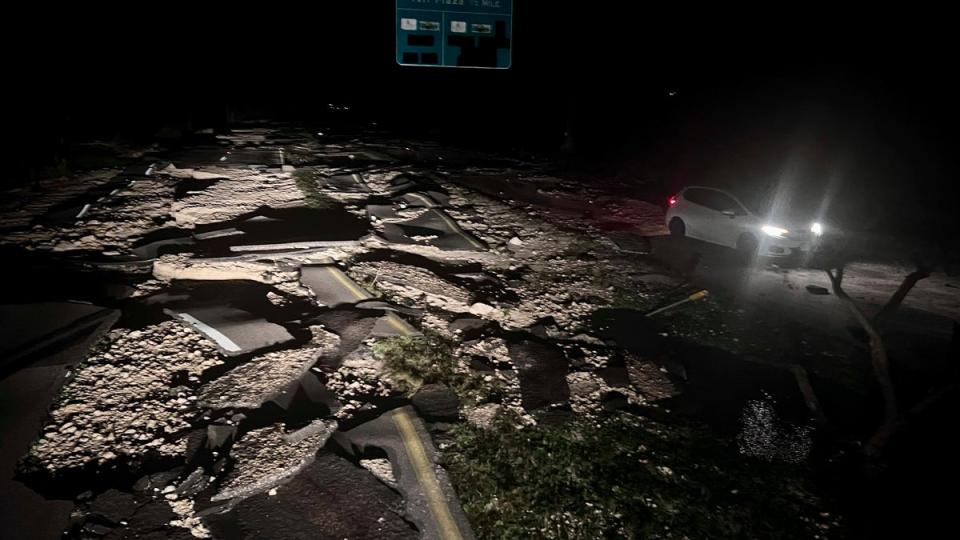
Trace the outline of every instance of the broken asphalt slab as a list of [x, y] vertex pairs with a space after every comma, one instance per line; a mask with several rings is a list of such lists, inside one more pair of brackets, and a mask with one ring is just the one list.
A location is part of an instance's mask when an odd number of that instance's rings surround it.
[[215, 537], [242, 540], [269, 540], [312, 539], [322, 540], [363, 539], [414, 539], [420, 537], [416, 529], [402, 518], [402, 501], [400, 495], [360, 467], [326, 450], [319, 450], [315, 461], [287, 482], [270, 492], [252, 496], [237, 504], [231, 512], [206, 516], [205, 520]]
[[220, 167], [234, 167], [255, 165], [277, 167], [282, 166], [285, 161], [280, 148], [271, 149], [233, 149], [226, 147], [199, 147], [176, 152], [170, 155], [166, 159], [178, 168], [187, 168], [208, 165], [216, 165]]
[[[13, 345], [22, 351], [29, 343], [43, 343], [31, 357], [33, 364], [0, 379], [0, 433], [4, 434], [0, 448], [0, 522], [5, 532], [21, 534], [40, 540], [55, 540], [60, 538], [69, 521], [73, 503], [44, 497], [17, 480], [15, 474], [20, 458], [26, 453], [48, 414], [48, 407], [61, 388], [67, 372], [66, 366], [78, 362], [117, 320], [120, 312], [82, 304], [47, 303], [34, 306], [15, 306], [18, 317], [2, 317], [3, 343]], [[64, 330], [89, 317], [95, 326], [82, 331], [78, 337], [64, 340], [50, 338], [63, 335]], [[9, 349], [2, 354], [6, 359]]]
[[310, 290], [319, 305], [330, 307], [335, 307], [347, 304], [353, 304], [365, 300], [371, 299], [375, 297], [360, 286], [335, 265], [303, 265], [300, 270], [300, 282]]
[[284, 396], [289, 390], [298, 391], [297, 381], [303, 379], [309, 381], [313, 377], [306, 372], [322, 357], [335, 354], [339, 349], [340, 341], [339, 337], [318, 327], [312, 327], [313, 339], [303, 348], [276, 351], [257, 356], [235, 367], [223, 375], [205, 385], [200, 392], [200, 402], [202, 406], [217, 409], [237, 408], [242, 409], [255, 409], [267, 401], [279, 399], [289, 402]]
[[[170, 288], [147, 298], [142, 307], [145, 311], [139, 317], [146, 318], [155, 317], [162, 319], [160, 311], [182, 323], [195, 329], [212, 342], [227, 356], [237, 356], [256, 352], [265, 349], [289, 344], [297, 339], [280, 322], [298, 318], [301, 314], [299, 310], [310, 306], [305, 302], [278, 307], [267, 298], [268, 293], [278, 294], [275, 288], [254, 281], [232, 280], [214, 282], [179, 280]], [[307, 338], [306, 334], [297, 337]]]
[[392, 243], [407, 244], [424, 244], [448, 250], [459, 250], [482, 251], [486, 250], [486, 246], [479, 240], [472, 235], [466, 232], [446, 213], [436, 208], [431, 208], [418, 217], [407, 221], [394, 223], [384, 223], [382, 234], [385, 240]]
[[43, 215], [36, 219], [37, 223], [49, 225], [68, 224], [81, 219], [88, 214], [95, 204], [101, 203], [121, 189], [131, 184], [131, 180], [121, 174], [103, 184], [92, 188], [84, 193], [52, 207]]
[[302, 265], [300, 282], [309, 289], [321, 306], [334, 308], [351, 305], [363, 310], [385, 312], [375, 321], [367, 336], [378, 337], [407, 336], [418, 335], [418, 331], [396, 313], [396, 308], [385, 302], [380, 301], [354, 281], [336, 265], [329, 264], [325, 265]]
[[351, 174], [344, 174], [318, 177], [318, 182], [322, 188], [332, 191], [348, 193], [368, 193], [370, 190], [364, 181], [361, 175], [356, 172]]
[[444, 469], [438, 465], [438, 453], [424, 425], [410, 405], [387, 412], [371, 421], [345, 432], [339, 432], [334, 437], [338, 444], [347, 451], [359, 450], [361, 456], [368, 448], [379, 449], [385, 452], [394, 468], [399, 490], [404, 496], [406, 516], [417, 525], [421, 532], [421, 538], [426, 540], [473, 539], [473, 532]]
[[261, 251], [274, 251], [346, 245], [356, 245], [359, 239], [369, 232], [369, 224], [341, 207], [336, 206], [322, 209], [302, 207], [276, 208], [264, 207], [229, 221], [200, 225], [194, 229], [168, 228], [152, 232], [136, 243], [130, 251], [142, 260], [153, 260], [164, 254], [190, 252], [202, 256], [228, 256], [234, 252]]
[[283, 326], [273, 323], [246, 311], [226, 305], [175, 309], [164, 309], [165, 313], [194, 328], [217, 345], [225, 356], [234, 356], [248, 354], [266, 348], [286, 344], [295, 339]]
[[231, 506], [243, 499], [272, 489], [292, 478], [314, 461], [316, 452], [321, 449], [338, 426], [336, 420], [314, 420], [306, 426], [291, 432], [286, 431], [286, 425], [279, 423], [248, 432], [236, 442], [230, 452], [234, 464], [217, 492], [210, 500], [214, 502], [228, 501]]
[[0, 305], [0, 320], [6, 321], [0, 330], [0, 377], [32, 359], [43, 358], [45, 353], [70, 344], [80, 339], [95, 340], [113, 325], [121, 315], [119, 311], [90, 304], [67, 302], [48, 302], [33, 304], [16, 304]]
[[408, 192], [396, 198], [410, 207], [421, 208], [436, 208], [449, 206], [449, 196], [441, 192], [435, 191], [427, 191], [423, 192]]
[[434, 180], [421, 175], [417, 175], [408, 173], [404, 173], [393, 177], [390, 181], [390, 194], [395, 197], [406, 193], [415, 191], [428, 192], [434, 192], [446, 195], [448, 191]]

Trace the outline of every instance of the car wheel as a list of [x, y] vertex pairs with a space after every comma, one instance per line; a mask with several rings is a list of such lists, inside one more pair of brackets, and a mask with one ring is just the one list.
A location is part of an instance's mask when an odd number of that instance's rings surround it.
[[670, 232], [672, 236], [679, 237], [685, 236], [685, 225], [683, 221], [679, 217], [675, 217], [670, 220], [668, 227]]
[[756, 237], [750, 234], [743, 234], [737, 239], [736, 250], [746, 256], [751, 256], [755, 255], [758, 249], [758, 241]]

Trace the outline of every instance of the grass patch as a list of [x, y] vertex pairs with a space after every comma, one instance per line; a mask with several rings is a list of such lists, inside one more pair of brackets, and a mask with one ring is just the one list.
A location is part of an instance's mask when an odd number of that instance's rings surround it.
[[317, 209], [329, 209], [337, 207], [338, 203], [333, 199], [320, 191], [318, 181], [318, 174], [313, 170], [309, 168], [301, 168], [292, 173], [297, 186], [303, 194], [309, 207]]
[[495, 382], [485, 382], [481, 376], [471, 371], [462, 370], [458, 359], [454, 356], [452, 345], [436, 335], [428, 333], [423, 336], [401, 336], [388, 338], [377, 342], [373, 346], [374, 354], [383, 362], [386, 373], [397, 388], [404, 392], [412, 394], [424, 384], [435, 383], [448, 385], [466, 403], [476, 403], [485, 401], [500, 390]]
[[735, 450], [696, 428], [664, 428], [627, 415], [614, 415], [595, 420], [578, 420], [562, 426], [536, 426], [518, 429], [516, 420], [502, 415], [486, 430], [463, 424], [454, 427], [451, 446], [445, 450], [445, 462], [478, 538], [809, 538], [826, 533], [817, 526], [819, 500], [806, 489], [801, 468], [769, 464], [741, 457]]

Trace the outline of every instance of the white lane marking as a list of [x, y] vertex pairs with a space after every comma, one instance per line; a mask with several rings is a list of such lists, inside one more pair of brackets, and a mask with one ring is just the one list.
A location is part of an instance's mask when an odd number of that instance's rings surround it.
[[89, 203], [84, 205], [78, 214], [77, 214], [75, 219], [79, 219], [83, 217], [90, 209], [91, 205]]
[[245, 234], [244, 232], [236, 229], [225, 229], [223, 230], [217, 230], [204, 233], [199, 233], [194, 235], [195, 238], [199, 240], [207, 240], [217, 238], [241, 235]]
[[348, 241], [315, 241], [299, 242], [276, 244], [250, 245], [230, 246], [230, 252], [252, 252], [278, 250], [284, 250], [307, 249], [329, 247], [342, 247], [359, 245], [361, 241], [350, 240]]
[[225, 350], [232, 352], [237, 352], [243, 350], [238, 345], [218, 330], [206, 324], [187, 313], [178, 313], [177, 316], [203, 333], [212, 339]]

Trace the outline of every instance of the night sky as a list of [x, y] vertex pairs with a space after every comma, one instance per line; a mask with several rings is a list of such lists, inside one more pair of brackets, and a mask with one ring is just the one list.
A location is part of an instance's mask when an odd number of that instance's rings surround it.
[[8, 100], [20, 163], [42, 160], [50, 146], [85, 137], [150, 137], [163, 125], [188, 123], [191, 128], [222, 125], [228, 115], [324, 121], [327, 102], [350, 103], [356, 118], [376, 121], [395, 132], [475, 145], [553, 152], [560, 148], [566, 127], [572, 127], [579, 154], [613, 169], [669, 187], [712, 179], [773, 177], [788, 169], [814, 184], [842, 178], [850, 197], [870, 193], [872, 207], [906, 199], [950, 215], [953, 185], [958, 111], [948, 32], [938, 26], [934, 14], [919, 22], [897, 15], [783, 10], [756, 21], [757, 13], [671, 13], [627, 10], [612, 2], [595, 5], [518, 0], [515, 15], [513, 70], [502, 72], [397, 67], [394, 62], [393, 1], [325, 2], [312, 7], [274, 6], [144, 10], [136, 19], [117, 23], [112, 12], [66, 11], [22, 39], [7, 37], [10, 71], [20, 74]]

